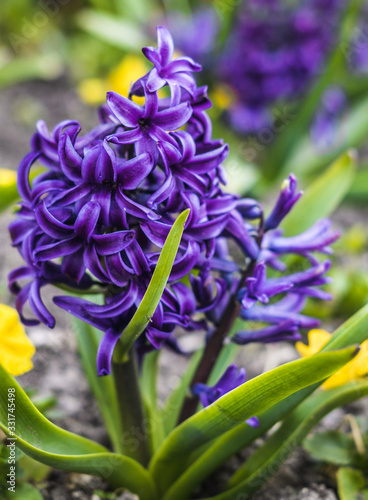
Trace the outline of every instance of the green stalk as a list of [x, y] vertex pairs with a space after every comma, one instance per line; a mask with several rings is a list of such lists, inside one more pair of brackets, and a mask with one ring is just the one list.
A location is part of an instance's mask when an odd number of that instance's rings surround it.
[[125, 455], [134, 459], [144, 466], [148, 464], [150, 457], [150, 453], [149, 438], [147, 433], [148, 427], [144, 411], [138, 376], [137, 364], [134, 352], [130, 352], [128, 358], [123, 362], [119, 362], [113, 361], [113, 371], [116, 390], [118, 397], [119, 410], [123, 432], [122, 437], [122, 444]]

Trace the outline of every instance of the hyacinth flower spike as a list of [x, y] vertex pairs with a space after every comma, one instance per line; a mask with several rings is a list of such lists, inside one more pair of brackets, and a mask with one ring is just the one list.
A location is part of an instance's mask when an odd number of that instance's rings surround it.
[[[84, 135], [77, 121], [60, 122], [50, 133], [44, 123], [38, 123], [29, 154], [22, 160], [18, 173], [19, 205], [9, 229], [14, 247], [25, 263], [9, 274], [9, 289], [16, 297], [16, 307], [22, 322], [30, 326], [41, 322], [51, 328], [55, 326], [54, 306], [79, 319], [78, 340], [80, 352], [116, 454], [109, 456], [107, 448], [57, 428], [38, 412], [0, 364], [4, 391], [0, 391], [1, 408], [7, 385], [16, 388], [16, 402], [26, 409], [38, 433], [23, 431], [24, 419], [17, 419], [21, 432], [20, 447], [46, 463], [79, 472], [104, 475], [108, 463], [110, 487], [128, 489], [144, 500], [185, 500], [207, 472], [226, 461], [230, 434], [236, 453], [245, 439], [266, 431], [293, 409], [304, 389], [326, 379], [355, 356], [357, 349], [349, 343], [362, 343], [364, 311], [332, 341], [337, 350], [287, 364], [245, 382], [246, 370], [227, 363], [233, 346], [225, 350], [231, 340], [235, 343], [296, 341], [306, 329], [315, 328], [319, 321], [303, 311], [308, 299], [327, 300], [331, 297], [322, 287], [328, 283], [329, 261], [321, 261], [317, 253], [329, 254], [338, 235], [327, 220], [318, 221], [300, 235], [285, 236], [279, 226], [300, 199], [296, 178], [291, 174], [282, 187], [273, 209], [267, 215], [258, 201], [225, 192], [225, 162], [230, 148], [213, 135], [206, 87], [198, 87], [192, 73], [201, 68], [188, 58], [174, 59], [172, 39], [166, 29], [159, 27], [157, 48], [143, 49], [153, 68], [134, 83], [129, 96], [109, 93], [96, 126]], [[155, 382], [160, 350], [167, 347], [179, 355], [191, 355], [185, 343], [194, 331], [202, 340], [203, 348], [194, 358], [177, 391], [158, 409]], [[182, 466], [197, 448], [204, 467], [197, 469], [197, 459], [185, 471]], [[296, 254], [300, 269], [290, 268], [289, 254]], [[52, 302], [43, 302], [41, 294], [50, 289]], [[31, 354], [32, 349], [21, 341], [22, 353]], [[137, 94], [145, 97], [142, 106], [133, 101]], [[164, 86], [166, 98], [157, 93]], [[1, 414], [0, 426], [7, 432]]]
[[[180, 350], [175, 338], [176, 326], [191, 331], [201, 329], [205, 331], [209, 351], [214, 341], [219, 351], [237, 315], [244, 319], [261, 323], [262, 327], [246, 338], [244, 330], [233, 339], [243, 342], [295, 339], [301, 328], [316, 326], [316, 320], [302, 314], [306, 297], [311, 296], [325, 300], [330, 297], [318, 288], [325, 283], [329, 264], [319, 264], [312, 252], [329, 252], [329, 245], [337, 238], [328, 221], [321, 221], [300, 236], [284, 238], [278, 226], [300, 197], [295, 177], [291, 174], [285, 183], [270, 215], [266, 218], [258, 201], [226, 193], [221, 189], [225, 179], [222, 165], [228, 154], [228, 145], [212, 138], [212, 124], [205, 110], [211, 105], [204, 87], [197, 87], [193, 75], [201, 67], [188, 58], [173, 59], [172, 37], [165, 28], [158, 27], [158, 48], [145, 48], [144, 53], [153, 64], [153, 68], [134, 83], [128, 98], [109, 91], [106, 104], [100, 111], [100, 124], [85, 135], [80, 135], [80, 127], [77, 121], [61, 122], [50, 134], [42, 121], [32, 141], [32, 151], [22, 162], [17, 177], [22, 200], [15, 220], [10, 227], [13, 243], [28, 264], [10, 274], [10, 288], [17, 296], [17, 307], [24, 321], [31, 324], [41, 321], [53, 328], [54, 318], [41, 300], [40, 289], [51, 284], [66, 285], [76, 293], [83, 293], [93, 286], [103, 293], [105, 304], [99, 305], [73, 295], [54, 297], [55, 304], [104, 332], [97, 357], [98, 374], [109, 374], [115, 345], [137, 310], [155, 269], [162, 248], [178, 214], [189, 208], [190, 212], [168, 282], [154, 315], [136, 345], [138, 355], [166, 346]], [[307, 258], [309, 270], [289, 275], [279, 259], [292, 251]], [[31, 184], [28, 177], [37, 162], [47, 168]], [[280, 277], [267, 278], [268, 266], [280, 267]], [[23, 309], [28, 302], [37, 319], [24, 318]], [[233, 259], [228, 251], [230, 240], [238, 249], [240, 257]], [[158, 90], [165, 85], [170, 93], [170, 98], [159, 99]], [[132, 100], [133, 95], [143, 95], [146, 99], [141, 107]], [[205, 376], [192, 383], [206, 383], [210, 370], [209, 366], [204, 369]]]

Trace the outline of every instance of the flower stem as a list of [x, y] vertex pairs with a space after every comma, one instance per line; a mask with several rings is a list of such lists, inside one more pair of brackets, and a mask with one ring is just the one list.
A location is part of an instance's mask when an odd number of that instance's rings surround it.
[[149, 441], [147, 433], [147, 426], [138, 378], [138, 372], [135, 354], [132, 350], [126, 360], [122, 362], [113, 361], [113, 367], [114, 379], [117, 392], [121, 422], [123, 431], [122, 440], [124, 454], [136, 460], [144, 466], [148, 464], [150, 457], [150, 452]]

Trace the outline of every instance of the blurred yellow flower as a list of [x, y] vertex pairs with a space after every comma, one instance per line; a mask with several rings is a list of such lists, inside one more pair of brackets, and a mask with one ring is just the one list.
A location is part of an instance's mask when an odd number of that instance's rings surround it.
[[[78, 91], [82, 100], [88, 104], [96, 105], [105, 102], [106, 96], [106, 92], [110, 91], [114, 91], [124, 96], [128, 95], [130, 87], [137, 79], [145, 75], [148, 71], [148, 67], [141, 56], [128, 54], [124, 57], [119, 65], [108, 75], [107, 79], [92, 78], [85, 80], [79, 85]], [[144, 103], [144, 97], [134, 97], [134, 101], [140, 104]]]
[[35, 352], [35, 348], [27, 336], [20, 322], [16, 310], [4, 304], [0, 304], [0, 363], [14, 376], [20, 375], [32, 369], [33, 365], [31, 359]]
[[14, 185], [16, 181], [17, 176], [15, 171], [7, 169], [0, 168], [0, 186], [2, 187], [6, 187]]
[[[329, 389], [340, 386], [349, 381], [367, 376], [368, 374], [368, 341], [364, 341], [361, 345], [360, 351], [356, 357], [324, 382], [323, 386], [325, 389]], [[331, 338], [331, 334], [324, 330], [320, 329], [310, 330], [308, 337], [308, 346], [301, 342], [297, 342], [295, 346], [297, 350], [302, 357], [308, 357], [320, 351], [320, 350], [327, 342]]]
[[235, 98], [234, 94], [230, 88], [226, 85], [218, 84], [213, 88], [211, 92], [210, 97], [216, 109], [222, 111], [229, 108], [233, 103]]

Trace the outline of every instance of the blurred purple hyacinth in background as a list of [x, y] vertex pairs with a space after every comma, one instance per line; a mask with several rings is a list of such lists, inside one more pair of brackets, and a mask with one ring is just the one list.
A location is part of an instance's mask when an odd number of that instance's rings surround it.
[[[100, 124], [82, 137], [77, 121], [62, 121], [50, 134], [44, 122], [39, 122], [31, 144], [31, 151], [20, 163], [18, 175], [18, 187], [22, 199], [15, 220], [9, 225], [12, 240], [26, 264], [10, 273], [10, 290], [17, 295], [16, 306], [25, 325], [33, 325], [42, 322], [52, 328], [56, 321], [41, 299], [41, 288], [51, 284], [71, 290], [73, 294], [53, 297], [56, 305], [104, 332], [98, 351], [97, 368], [99, 376], [108, 374], [115, 345], [140, 304], [156, 265], [160, 251], [178, 214], [189, 207], [190, 213], [168, 283], [153, 317], [136, 346], [139, 354], [165, 346], [181, 351], [174, 333], [177, 326], [189, 331], [204, 329], [208, 343], [226, 321], [229, 307], [235, 304], [244, 320], [262, 324], [259, 329], [239, 332], [232, 340], [241, 344], [253, 341], [268, 342], [299, 338], [299, 329], [317, 325], [318, 321], [301, 314], [307, 296], [326, 300], [330, 296], [318, 287], [328, 282], [329, 260], [320, 264], [313, 252], [331, 253], [329, 245], [339, 236], [330, 229], [330, 221], [321, 221], [300, 235], [286, 238], [278, 226], [299, 198], [296, 179], [291, 175], [283, 186], [274, 208], [266, 218], [258, 201], [226, 193], [221, 189], [226, 179], [223, 163], [228, 154], [228, 145], [212, 138], [212, 125], [206, 111], [211, 105], [204, 87], [197, 87], [193, 74], [200, 66], [188, 57], [173, 58], [174, 47], [170, 33], [164, 27], [157, 27], [158, 48], [147, 47], [142, 51], [154, 66], [151, 71], [133, 84], [129, 98], [109, 91], [106, 104], [100, 109]], [[281, 257], [291, 253], [298, 255], [306, 265], [301, 272], [289, 272]], [[75, 296], [90, 290], [104, 294], [103, 305]], [[30, 171], [37, 162], [46, 167], [30, 182]], [[168, 87], [169, 96], [159, 99], [158, 92], [161, 87]], [[269, 266], [279, 271], [279, 277], [267, 278]], [[144, 106], [134, 103], [134, 95], [145, 95]], [[23, 310], [27, 302], [35, 317], [27, 318]], [[231, 255], [235, 246], [237, 257]]]
[[286, 2], [277, 0], [270, 2], [243, 2], [240, 7], [234, 24], [219, 62], [216, 73], [219, 79], [227, 83], [234, 90], [237, 100], [227, 114], [232, 126], [241, 133], [253, 133], [270, 124], [272, 116], [271, 106], [280, 101], [291, 100], [298, 97], [307, 90], [308, 86], [322, 70], [327, 56], [333, 47], [338, 31], [338, 18], [345, 0], [303, 0], [299, 2]]

